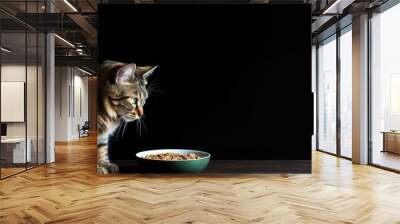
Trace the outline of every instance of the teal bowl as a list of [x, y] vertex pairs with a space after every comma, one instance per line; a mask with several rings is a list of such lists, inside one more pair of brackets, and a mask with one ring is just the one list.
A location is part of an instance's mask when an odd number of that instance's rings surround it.
[[[156, 150], [149, 150], [140, 152], [136, 154], [137, 161], [139, 166], [143, 171], [147, 172], [162, 173], [166, 172], [171, 173], [198, 173], [206, 169], [209, 163], [211, 155], [206, 152], [194, 150], [176, 149], [160, 149]], [[185, 154], [194, 153], [200, 157], [199, 159], [187, 160], [154, 160], [144, 158], [148, 155], [156, 154], [160, 154], [162, 153], [170, 153]]]

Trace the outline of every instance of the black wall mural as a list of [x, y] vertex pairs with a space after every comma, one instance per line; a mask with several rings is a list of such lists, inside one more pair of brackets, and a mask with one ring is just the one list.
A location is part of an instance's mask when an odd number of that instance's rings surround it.
[[225, 5], [208, 4], [202, 5], [148, 5], [99, 5], [98, 30], [98, 61], [112, 60], [127, 63], [134, 63], [138, 66], [157, 66], [147, 81], [152, 90], [144, 106], [144, 116], [142, 124], [130, 122], [122, 133], [120, 125], [109, 138], [109, 156], [112, 161], [134, 160], [136, 152], [148, 149], [173, 148], [198, 149], [212, 153], [212, 160], [311, 160], [311, 139], [313, 124], [311, 82], [311, 14], [309, 5], [263, 5], [259, 4]]

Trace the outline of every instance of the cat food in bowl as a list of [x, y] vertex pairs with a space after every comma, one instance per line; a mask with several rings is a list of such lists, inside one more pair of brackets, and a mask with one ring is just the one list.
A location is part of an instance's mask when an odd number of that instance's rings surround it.
[[184, 154], [167, 152], [168, 153], [150, 154], [145, 156], [145, 159], [156, 160], [187, 160], [196, 159], [200, 159], [200, 156], [195, 153]]
[[210, 158], [210, 154], [206, 152], [195, 150], [171, 149], [160, 149], [158, 150], [153, 150], [143, 151], [136, 154], [136, 157], [139, 165], [144, 171], [149, 172], [159, 173], [163, 172], [182, 173], [195, 173], [203, 171], [208, 165]]

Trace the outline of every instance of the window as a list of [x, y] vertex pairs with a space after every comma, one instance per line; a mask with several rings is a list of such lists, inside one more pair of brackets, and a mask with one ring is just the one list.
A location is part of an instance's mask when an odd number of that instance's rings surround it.
[[340, 37], [340, 154], [345, 157], [352, 158], [352, 37], [351, 26], [343, 31]]
[[372, 145], [371, 158], [373, 164], [393, 169], [400, 170], [400, 82], [400, 65], [399, 61], [400, 55], [400, 28], [398, 24], [400, 20], [400, 5], [397, 5], [381, 13], [374, 14], [371, 20], [371, 90], [371, 103], [370, 119], [371, 121], [370, 129]]
[[318, 149], [332, 153], [336, 153], [336, 138], [337, 127], [336, 120], [336, 97], [337, 89], [336, 84], [337, 80], [336, 63], [336, 36], [333, 36], [323, 43], [319, 45], [318, 52], [318, 123]]

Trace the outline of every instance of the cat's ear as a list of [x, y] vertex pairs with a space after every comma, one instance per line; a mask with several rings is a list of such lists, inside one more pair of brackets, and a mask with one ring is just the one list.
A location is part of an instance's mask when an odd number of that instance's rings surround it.
[[136, 65], [133, 63], [129, 64], [128, 64], [121, 67], [117, 72], [115, 80], [116, 84], [122, 84], [127, 83], [134, 79], [134, 75], [136, 70]]
[[145, 80], [147, 80], [156, 69], [159, 66], [146, 66], [142, 67], [138, 67], [135, 74], [141, 77]]

